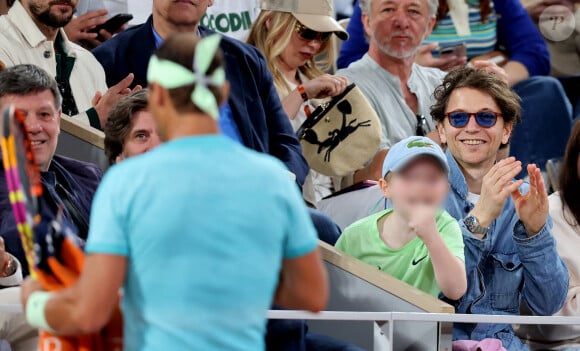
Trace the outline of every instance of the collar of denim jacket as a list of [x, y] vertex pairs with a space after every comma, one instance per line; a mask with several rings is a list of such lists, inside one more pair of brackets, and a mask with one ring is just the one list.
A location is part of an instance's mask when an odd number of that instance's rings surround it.
[[450, 169], [449, 178], [449, 182], [452, 188], [463, 200], [467, 200], [468, 189], [466, 181], [464, 176], [457, 162], [448, 147], [446, 153], [448, 164]]

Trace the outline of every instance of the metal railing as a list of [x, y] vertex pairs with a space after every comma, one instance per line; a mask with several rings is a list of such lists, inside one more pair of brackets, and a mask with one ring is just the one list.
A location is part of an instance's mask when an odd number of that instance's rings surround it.
[[[267, 319], [288, 319], [311, 320], [336, 321], [379, 321], [388, 324], [388, 332], [387, 336], [392, 351], [393, 347], [393, 335], [394, 325], [399, 322], [466, 323], [507, 324], [532, 325], [580, 325], [580, 317], [550, 316], [526, 316], [504, 315], [468, 314], [425, 313], [411, 312], [370, 312], [336, 311], [325, 311], [318, 313], [314, 313], [305, 311], [287, 310], [269, 310], [267, 314]], [[22, 313], [22, 306], [19, 304], [0, 304], [0, 313]]]
[[314, 320], [339, 321], [378, 321], [388, 324], [387, 339], [390, 346], [390, 351], [394, 349], [393, 341], [394, 327], [397, 322], [431, 322], [447, 324], [447, 328], [441, 328], [440, 340], [436, 341], [441, 345], [440, 349], [445, 350], [451, 350], [451, 323], [470, 323], [501, 324], [538, 325], [580, 325], [580, 317], [548, 316], [527, 316], [505, 315], [463, 314], [428, 313], [406, 312], [379, 312], [325, 311], [318, 313], [313, 313], [305, 311], [275, 310], [269, 310], [267, 316], [270, 319], [291, 319]]

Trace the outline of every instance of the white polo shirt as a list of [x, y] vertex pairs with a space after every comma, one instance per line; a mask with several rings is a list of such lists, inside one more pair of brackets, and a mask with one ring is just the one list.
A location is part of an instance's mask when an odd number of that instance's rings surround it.
[[[22, 64], [34, 64], [46, 70], [51, 76], [56, 77], [56, 56], [54, 46], [54, 41], [49, 41], [38, 28], [19, 1], [16, 1], [6, 16], [0, 16], [0, 59], [7, 67]], [[89, 118], [86, 111], [92, 108], [92, 100], [97, 91], [105, 93], [107, 89], [105, 73], [101, 65], [90, 52], [69, 41], [64, 32], [61, 28], [60, 33], [63, 39], [63, 44], [68, 56], [76, 58], [69, 81], [79, 114], [72, 117], [83, 123], [90, 125]]]

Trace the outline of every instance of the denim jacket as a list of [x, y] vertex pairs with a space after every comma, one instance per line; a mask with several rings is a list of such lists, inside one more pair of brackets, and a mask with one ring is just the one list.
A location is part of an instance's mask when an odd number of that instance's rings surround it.
[[[459, 301], [451, 302], [455, 307], [457, 313], [507, 315], [518, 315], [522, 299], [535, 315], [552, 315], [562, 307], [566, 298], [569, 280], [567, 267], [557, 253], [555, 240], [550, 232], [552, 225], [551, 218], [536, 236], [528, 238], [524, 227], [516, 213], [513, 200], [509, 197], [499, 217], [493, 221], [487, 234], [483, 239], [479, 239], [469, 232], [462, 221], [475, 206], [467, 200], [468, 189], [466, 181], [456, 161], [448, 150], [447, 157], [450, 168], [450, 176], [449, 180], [451, 187], [446, 204], [446, 210], [458, 220], [463, 233], [465, 248], [465, 258], [468, 286], [467, 292]], [[456, 323], [454, 327], [454, 340], [468, 339], [479, 340], [486, 338], [499, 338], [505, 348], [510, 351], [530, 350], [515, 336], [511, 324], [462, 324]], [[524, 184], [520, 190], [527, 191], [530, 185]]]

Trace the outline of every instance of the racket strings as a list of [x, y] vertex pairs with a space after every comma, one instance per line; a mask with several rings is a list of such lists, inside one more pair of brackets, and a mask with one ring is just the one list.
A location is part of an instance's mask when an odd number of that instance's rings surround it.
[[9, 195], [9, 200], [12, 205], [15, 220], [26, 258], [32, 277], [36, 277], [34, 268], [37, 262], [35, 253], [34, 234], [34, 228], [41, 220], [38, 205], [38, 199], [42, 192], [42, 184], [38, 167], [35, 161], [31, 143], [25, 125], [25, 115], [12, 107], [8, 107], [2, 116], [3, 120], [1, 125], [2, 133], [1, 143], [3, 163]]

